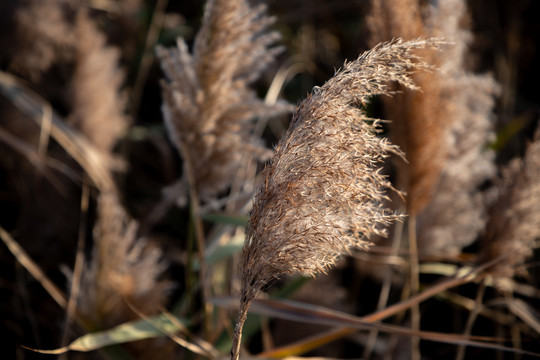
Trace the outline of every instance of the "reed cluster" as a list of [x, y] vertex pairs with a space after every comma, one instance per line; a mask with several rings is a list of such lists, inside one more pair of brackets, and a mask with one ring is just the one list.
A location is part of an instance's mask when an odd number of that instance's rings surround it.
[[[208, 0], [204, 3], [136, 0], [100, 1], [65, 0], [0, 1], [0, 300], [1, 349], [6, 358], [31, 358], [30, 348], [56, 354], [76, 350], [75, 358], [142, 359], [226, 358], [232, 346], [232, 360], [256, 355], [265, 358], [305, 355], [332, 358], [376, 358], [453, 358], [496, 357], [498, 351], [538, 352], [538, 249], [540, 237], [540, 137], [537, 107], [528, 79], [538, 72], [533, 21], [517, 7], [495, 15], [508, 25], [494, 38], [484, 13], [514, 5], [456, 0], [289, 1]], [[448, 343], [435, 347], [425, 346], [421, 339]], [[538, 13], [536, 2], [522, 2]], [[465, 346], [482, 346], [473, 354]]]

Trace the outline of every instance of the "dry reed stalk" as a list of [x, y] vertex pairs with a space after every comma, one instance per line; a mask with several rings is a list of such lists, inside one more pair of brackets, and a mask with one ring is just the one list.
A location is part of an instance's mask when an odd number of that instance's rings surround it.
[[504, 259], [490, 269], [492, 274], [501, 277], [511, 277], [516, 274], [523, 275], [527, 273], [522, 264], [533, 255], [534, 249], [540, 246], [540, 161], [540, 131], [537, 131], [534, 142], [529, 145], [523, 159], [515, 159], [504, 169], [502, 177], [499, 181], [499, 196], [491, 211], [486, 233], [481, 242], [481, 263], [501, 257]]
[[411, 92], [406, 90], [391, 101], [384, 102], [387, 116], [393, 120], [391, 127], [392, 139], [406, 154], [409, 165], [401, 168], [399, 173], [401, 186], [408, 192], [407, 207], [409, 213], [417, 216], [418, 247], [421, 252], [453, 257], [476, 239], [486, 222], [483, 197], [479, 189], [482, 183], [494, 176], [493, 152], [485, 149], [486, 144], [493, 137], [492, 120], [493, 97], [497, 90], [497, 86], [491, 77], [477, 75], [467, 70], [465, 61], [472, 35], [464, 26], [467, 13], [466, 3], [462, 0], [441, 1], [431, 6], [422, 6], [418, 0], [393, 0], [389, 1], [374, 1], [370, 22], [374, 43], [398, 36], [432, 36], [441, 37], [452, 44], [439, 53], [431, 52], [426, 55], [429, 63], [437, 66], [441, 71], [430, 73], [415, 74], [414, 81], [422, 88], [423, 92]]
[[74, 30], [77, 41], [75, 47], [75, 66], [70, 85], [72, 111], [70, 119], [74, 126], [87, 136], [96, 147], [105, 152], [111, 152], [115, 144], [125, 131], [128, 124], [128, 120], [123, 111], [125, 101], [120, 94], [121, 87], [123, 80], [123, 73], [118, 69], [120, 53], [118, 49], [107, 46], [105, 37], [97, 27], [86, 11], [82, 9], [77, 13]]
[[368, 249], [370, 238], [386, 235], [385, 227], [393, 221], [400, 220], [402, 216], [384, 208], [385, 193], [392, 185], [381, 172], [382, 163], [389, 153], [402, 154], [398, 148], [376, 134], [379, 129], [379, 121], [367, 117], [358, 105], [369, 101], [370, 96], [393, 94], [387, 82], [397, 82], [408, 88], [417, 89], [411, 76], [414, 69], [428, 68], [427, 64], [414, 54], [414, 50], [436, 47], [438, 40], [417, 40], [404, 42], [399, 39], [388, 43], [380, 44], [354, 61], [348, 63], [322, 86], [317, 88], [300, 104], [287, 132], [279, 143], [271, 163], [263, 172], [264, 182], [259, 188], [255, 198], [241, 264], [242, 278], [241, 303], [233, 342], [232, 359], [239, 358], [241, 333], [249, 305], [260, 290], [282, 275], [295, 275], [314, 276], [328, 271], [340, 256], [356, 248]]
[[[31, 0], [24, 3], [28, 6], [14, 5], [14, 37], [17, 41], [12, 51], [11, 68], [26, 77], [30, 77], [35, 87], [40, 89], [40, 95], [52, 101], [66, 104], [71, 111], [68, 121], [80, 131], [65, 135], [78, 137], [77, 143], [83, 144], [87, 142], [79, 133], [87, 137], [95, 148], [88, 154], [81, 154], [90, 163], [107, 162], [104, 167], [119, 168], [120, 162], [113, 163], [110, 153], [113, 146], [125, 129], [128, 122], [123, 113], [123, 101], [119, 90], [124, 77], [118, 69], [119, 55], [117, 49], [107, 46], [105, 37], [83, 6], [74, 0], [56, 0], [45, 2]], [[49, 135], [55, 137], [55, 122], [41, 121], [40, 153], [45, 154]], [[66, 143], [61, 141], [61, 145], [79, 162], [79, 157], [74, 155]], [[59, 79], [54, 82], [41, 83], [55, 76]], [[46, 100], [44, 110], [50, 109]], [[16, 94], [20, 98], [27, 94]], [[110, 173], [102, 176], [110, 178]]]
[[128, 304], [145, 314], [153, 314], [159, 312], [167, 300], [170, 283], [161, 279], [166, 266], [162, 260], [161, 251], [149, 243], [147, 239], [136, 237], [138, 224], [128, 216], [114, 192], [105, 191], [99, 195], [97, 212], [98, 218], [94, 231], [94, 247], [92, 258], [86, 265], [82, 275], [80, 296], [78, 301], [80, 312], [103, 328], [108, 328], [129, 320], [138, 319], [137, 315], [129, 308]]
[[167, 79], [162, 84], [164, 102], [162, 108], [169, 135], [185, 161], [190, 161], [182, 149], [188, 148], [193, 155], [190, 166], [193, 170], [194, 185], [202, 201], [210, 200], [231, 185], [231, 180], [247, 159], [266, 160], [272, 154], [252, 134], [255, 118], [263, 116], [273, 116], [289, 109], [284, 104], [269, 105], [260, 100], [250, 86], [272, 62], [280, 49], [271, 45], [279, 38], [277, 32], [269, 32], [268, 27], [274, 21], [265, 15], [265, 6], [251, 7], [246, 0], [209, 0], [206, 6], [202, 27], [196, 37], [192, 56], [188, 51], [186, 43], [179, 38], [176, 50], [158, 47], [157, 52]]
[[[112, 157], [111, 154], [105, 153], [97, 149], [85, 136], [81, 134], [68, 124], [51, 109], [51, 105], [44, 99], [24, 84], [17, 78], [10, 74], [6, 73], [0, 71], [0, 90], [12, 103], [17, 108], [27, 117], [37, 124], [41, 128], [50, 127], [50, 137], [54, 139], [83, 169], [98, 189], [102, 191], [117, 191], [112, 174], [112, 170], [121, 168], [123, 164]], [[74, 172], [65, 166], [65, 172], [70, 173], [73, 179], [77, 178]], [[49, 121], [49, 125], [45, 124]]]

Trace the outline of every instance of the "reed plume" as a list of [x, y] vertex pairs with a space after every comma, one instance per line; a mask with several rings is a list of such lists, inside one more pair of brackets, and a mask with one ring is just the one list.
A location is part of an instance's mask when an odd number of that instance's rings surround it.
[[[255, 119], [264, 116], [273, 116], [287, 110], [288, 106], [280, 104], [268, 105], [258, 98], [250, 86], [262, 73], [282, 49], [272, 46], [279, 37], [276, 32], [268, 31], [273, 19], [265, 15], [265, 6], [251, 7], [246, 0], [211, 0], [207, 2], [202, 27], [196, 37], [192, 56], [184, 40], [179, 39], [175, 50], [158, 47], [157, 52], [167, 80], [162, 82], [163, 104], [162, 109], [169, 136], [178, 149], [183, 159], [193, 171], [193, 185], [202, 201], [214, 198], [231, 185], [231, 180], [247, 159], [266, 160], [271, 156], [271, 151], [265, 148], [260, 140], [252, 135]], [[193, 160], [187, 150], [198, 157]]]
[[442, 37], [451, 44], [439, 52], [430, 52], [425, 55], [428, 62], [437, 66], [438, 72], [414, 74], [415, 83], [422, 88], [423, 92], [412, 92], [405, 89], [391, 101], [385, 100], [386, 116], [393, 120], [390, 127], [392, 140], [403, 150], [409, 163], [399, 169], [399, 187], [407, 191], [407, 209], [409, 214], [417, 216], [418, 245], [421, 252], [447, 256], [457, 255], [461, 249], [476, 240], [487, 220], [480, 186], [495, 175], [494, 153], [486, 148], [486, 144], [493, 139], [493, 109], [497, 86], [491, 76], [475, 74], [466, 67], [466, 59], [473, 34], [464, 26], [468, 11], [464, 0], [441, 1], [429, 6], [424, 6], [417, 0], [397, 0], [383, 1], [375, 0], [369, 22], [374, 43], [398, 36], [413, 38], [420, 36]]
[[[409, 91], [405, 88], [402, 93], [391, 99], [383, 99], [385, 106], [386, 117], [393, 120], [390, 126], [393, 142], [399, 145], [406, 155], [408, 162], [405, 166], [399, 167], [398, 178], [399, 187], [407, 191], [407, 209], [410, 214], [417, 214], [429, 200], [431, 196], [444, 162], [445, 148], [440, 146], [440, 142], [443, 138], [446, 122], [441, 120], [441, 114], [446, 104], [441, 102], [440, 72], [435, 72], [414, 74], [415, 82], [422, 88], [422, 92]], [[425, 30], [420, 6], [417, 0], [401, 0], [379, 1], [372, 1], [372, 10], [368, 20], [372, 35], [371, 43], [376, 44], [397, 37], [401, 37], [408, 40], [424, 36], [433, 36]], [[440, 65], [441, 55], [429, 50], [424, 56], [430, 64]]]
[[81, 292], [78, 304], [80, 311], [99, 326], [103, 328], [108, 328], [129, 320], [133, 320], [139, 317], [128, 307], [132, 305], [144, 314], [153, 314], [159, 311], [166, 303], [171, 283], [162, 279], [166, 266], [162, 259], [162, 255], [160, 249], [154, 246], [145, 238], [138, 238], [137, 234], [138, 224], [126, 213], [115, 192], [105, 191], [99, 195], [97, 213], [98, 219], [94, 229], [94, 245], [92, 257], [82, 274], [81, 287]]
[[10, 67], [15, 72], [31, 78], [37, 80], [55, 64], [68, 62], [72, 60], [74, 55], [73, 47], [77, 44], [77, 39], [73, 30], [73, 17], [76, 6], [74, 0], [55, 0], [47, 1], [32, 0], [23, 2], [13, 2], [13, 15], [13, 19], [3, 18], [5, 22], [13, 21], [13, 25], [11, 37], [13, 41], [9, 41], [9, 49], [2, 49], [11, 55]]
[[533, 255], [534, 249], [540, 247], [540, 184], [538, 180], [540, 176], [540, 131], [537, 131], [534, 141], [528, 146], [524, 159], [514, 159], [503, 171], [498, 185], [499, 193], [498, 199], [492, 208], [490, 219], [488, 223], [486, 233], [481, 242], [480, 262], [486, 262], [496, 259], [501, 260], [489, 270], [495, 275], [502, 277], [511, 277], [517, 274], [526, 274], [525, 268], [518, 268], [529, 258]]
[[488, 143], [494, 139], [494, 114], [495, 98], [499, 91], [498, 85], [490, 74], [476, 74], [467, 68], [466, 59], [469, 54], [469, 45], [472, 40], [472, 32], [463, 26], [463, 20], [467, 15], [467, 6], [465, 1], [453, 0], [439, 3], [430, 9], [430, 26], [438, 31], [433, 35], [445, 37], [454, 44], [445, 55], [445, 61], [440, 63], [441, 73], [444, 77], [442, 97], [447, 99], [445, 115], [449, 124], [443, 144], [446, 149], [446, 159], [435, 190], [436, 194], [426, 206], [418, 218], [419, 226], [418, 239], [420, 248], [427, 253], [454, 255], [475, 241], [484, 229], [487, 221], [487, 215], [485, 205], [485, 194], [480, 190], [483, 184], [495, 176], [494, 152], [487, 147]]
[[376, 95], [390, 95], [392, 91], [387, 82], [397, 82], [408, 88], [417, 89], [411, 77], [413, 70], [428, 67], [413, 51], [436, 46], [437, 40], [417, 40], [405, 42], [398, 40], [379, 45], [360, 56], [357, 60], [348, 63], [321, 87], [317, 88], [299, 105], [287, 132], [279, 143], [270, 164], [263, 172], [264, 182], [259, 188], [255, 197], [241, 263], [242, 278], [241, 303], [233, 342], [232, 359], [238, 358], [243, 324], [246, 318], [249, 305], [260, 290], [282, 275], [314, 276], [328, 271], [340, 256], [356, 248], [367, 249], [371, 238], [386, 235], [385, 227], [392, 222], [401, 219], [400, 215], [385, 208], [386, 192], [392, 185], [381, 172], [382, 163], [389, 153], [401, 154], [400, 150], [386, 139], [376, 136], [381, 127], [378, 120], [368, 118], [358, 106]]
[[10, 50], [2, 50], [8, 53], [11, 70], [27, 79], [37, 87], [41, 87], [41, 95], [54, 103], [60, 103], [68, 109], [70, 114], [67, 120], [82, 133], [99, 149], [108, 153], [125, 131], [129, 122], [124, 113], [125, 101], [120, 91], [125, 77], [119, 68], [120, 50], [107, 44], [107, 36], [97, 25], [89, 10], [79, 2], [74, 0], [62, 0], [40, 1], [28, 0], [23, 5], [15, 4], [7, 6], [13, 13], [13, 40], [8, 43]]
[[84, 9], [80, 9], [76, 18], [74, 32], [77, 38], [75, 49], [75, 66], [70, 85], [72, 109], [70, 120], [76, 128], [86, 135], [97, 148], [108, 153], [112, 151], [114, 146], [118, 140], [125, 132], [129, 121], [123, 110], [125, 102], [121, 95], [121, 86], [124, 79], [123, 75], [119, 68], [119, 50], [106, 45], [106, 39]]

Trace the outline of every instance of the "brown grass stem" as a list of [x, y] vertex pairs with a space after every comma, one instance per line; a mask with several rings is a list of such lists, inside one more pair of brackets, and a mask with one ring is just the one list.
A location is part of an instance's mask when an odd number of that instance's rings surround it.
[[44, 104], [42, 117], [40, 130], [40, 134], [38, 146], [38, 155], [43, 158], [45, 158], [47, 153], [50, 138], [51, 134], [52, 124], [52, 109], [49, 103]]
[[[480, 283], [477, 291], [474, 308], [473, 308], [468, 317], [467, 321], [463, 335], [468, 336], [471, 334], [474, 323], [482, 310], [483, 306], [483, 299], [486, 287], [485, 278]], [[463, 360], [465, 356], [466, 345], [460, 345], [457, 351], [456, 355], [455, 360]]]
[[[392, 269], [390, 268], [385, 272], [382, 286], [377, 305], [377, 311], [384, 309], [387, 305], [392, 283]], [[403, 222], [399, 222], [395, 224], [391, 248], [390, 251], [390, 257], [398, 257], [401, 245], [403, 234]], [[378, 334], [378, 330], [370, 331], [363, 355], [363, 358], [369, 359], [376, 342]]]
[[[448, 278], [408, 299], [366, 316], [360, 318], [362, 320], [371, 323], [377, 322], [405, 311], [418, 304], [449, 289], [463, 285], [484, 276], [483, 271], [488, 267], [492, 266], [494, 262], [473, 269], [460, 277]], [[298, 355], [335, 340], [357, 332], [357, 328], [347, 328], [333, 329], [310, 338], [309, 342], [315, 345], [314, 347], [307, 347], [303, 345], [304, 341], [292, 344], [258, 354], [258, 356], [265, 357], [281, 357], [287, 355]]]
[[366, 316], [361, 319], [371, 322], [379, 321], [385, 319], [409, 308], [431, 297], [436, 295], [442, 291], [468, 283], [473, 281], [481, 275], [472, 271], [464, 275], [459, 277], [448, 279], [427, 289], [408, 299], [388, 307], [382, 310]]
[[[67, 309], [68, 303], [67, 297], [50, 279], [32, 259], [26, 252], [13, 238], [4, 228], [0, 226], [0, 237], [17, 260], [47, 292], [62, 309]], [[75, 306], [72, 317], [76, 322], [79, 325], [85, 329], [89, 330], [96, 329], [93, 321], [81, 314]]]
[[[200, 355], [210, 359], [216, 359], [219, 353], [208, 344], [206, 342], [206, 346], [202, 346], [198, 343], [188, 341], [172, 332], [167, 330], [153, 322], [148, 315], [144, 314], [141, 310], [137, 309], [133, 304], [127, 302], [128, 307], [139, 317], [158, 331], [162, 333], [177, 344], [198, 355]], [[184, 325], [173, 315], [165, 311], [164, 313], [169, 321], [171, 321], [184, 335], [188, 332]]]
[[17, 137], [13, 136], [14, 135], [0, 127], [0, 141], [28, 160], [37, 170], [41, 171], [42, 175], [49, 181], [60, 194], [65, 195], [65, 190], [58, 180], [54, 173], [48, 170], [45, 165], [61, 173], [76, 182], [79, 178], [78, 174], [72, 169], [64, 163], [53, 158], [49, 157], [41, 158], [34, 146]]
[[[467, 311], [472, 312], [476, 305], [476, 301], [467, 297], [454, 293], [448, 291], [444, 291], [437, 296], [442, 299], [462, 308]], [[487, 318], [491, 320], [495, 323], [506, 325], [510, 325], [514, 323], [514, 319], [512, 315], [506, 314], [501, 311], [499, 311], [482, 306], [480, 310], [480, 315]], [[488, 286], [488, 281], [489, 277], [486, 277], [481, 280]]]
[[197, 252], [199, 263], [199, 273], [202, 301], [204, 311], [203, 326], [205, 334], [209, 335], [210, 327], [211, 315], [213, 311], [213, 307], [207, 300], [210, 294], [209, 294], [207, 274], [207, 267], [204, 253], [206, 248], [205, 241], [204, 229], [202, 220], [200, 216], [200, 202], [199, 195], [197, 191], [196, 182], [192, 164], [193, 159], [191, 151], [184, 141], [178, 142], [184, 157], [184, 166], [185, 172], [188, 182], [190, 197], [190, 207], [191, 219], [194, 229], [194, 233], [197, 245]]
[[[416, 214], [410, 214], [408, 221], [408, 233], [409, 253], [410, 275], [410, 280], [411, 286], [410, 291], [411, 297], [417, 294], [420, 288], [419, 279], [419, 264], [418, 249], [416, 233]], [[411, 328], [416, 331], [420, 330], [420, 313], [419, 304], [411, 305]], [[417, 337], [411, 337], [411, 356], [412, 360], [420, 360], [420, 339]]]
[[244, 324], [246, 320], [249, 307], [254, 299], [254, 293], [248, 298], [243, 298], [240, 304], [240, 307], [238, 313], [237, 320], [234, 332], [233, 341], [231, 351], [231, 360], [238, 360], [239, 358], [242, 339], [242, 331]]
[[207, 356], [210, 358], [219, 358], [221, 354], [217, 349], [215, 349], [213, 345], [207, 341], [194, 335], [182, 322], [178, 320], [178, 318], [171, 313], [165, 308], [162, 308], [161, 311], [167, 318], [169, 320], [187, 337], [188, 337], [201, 349], [206, 352]]
[[[52, 115], [52, 125], [50, 134], [66, 151], [74, 159], [78, 162], [88, 175], [96, 186], [101, 190], [117, 191], [110, 170], [113, 164], [109, 155], [103, 153], [97, 148], [84, 136], [71, 127], [66, 122], [53, 112]], [[46, 100], [23, 84], [20, 80], [11, 74], [0, 71], [0, 90], [12, 103], [16, 107], [24, 114], [34, 121], [38, 126], [42, 126], [43, 114], [51, 106]]]
[[[521, 331], [518, 326], [517, 327], [514, 321], [514, 324], [510, 327], [510, 331], [512, 342], [515, 347], [521, 348], [522, 343], [521, 338]], [[516, 300], [514, 299], [514, 295], [512, 292], [508, 291], [504, 291], [504, 299], [510, 304], [512, 304], [512, 300]], [[516, 312], [512, 310], [512, 306], [509, 306], [509, 308], [512, 313], [512, 317], [515, 319], [517, 316]], [[516, 356], [515, 359], [517, 360], [521, 360], [521, 358]]]
[[66, 311], [66, 317], [60, 345], [65, 347], [68, 343], [69, 331], [69, 327], [76, 313], [77, 305], [77, 300], [79, 297], [81, 283], [81, 279], [85, 261], [84, 253], [86, 232], [87, 231], [88, 217], [88, 210], [90, 195], [90, 185], [83, 183], [82, 188], [80, 210], [80, 219], [76, 253], [74, 265]]
[[67, 305], [67, 300], [66, 296], [48, 277], [26, 252], [4, 228], [0, 226], [0, 237], [8, 248], [10, 252], [14, 255], [17, 260], [44, 288], [61, 308], [66, 309]]

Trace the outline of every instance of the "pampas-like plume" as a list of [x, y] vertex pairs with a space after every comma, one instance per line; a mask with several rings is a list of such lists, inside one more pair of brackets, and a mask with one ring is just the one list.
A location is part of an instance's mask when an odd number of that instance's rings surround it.
[[500, 182], [500, 195], [492, 210], [485, 237], [481, 243], [481, 262], [487, 262], [491, 260], [501, 258], [497, 265], [491, 268], [492, 274], [503, 277], [512, 277], [515, 273], [525, 274], [526, 270], [517, 268], [533, 255], [533, 250], [540, 245], [540, 181], [540, 131], [537, 131], [535, 141], [529, 145], [524, 158], [513, 160], [503, 172], [503, 176]]
[[[73, 48], [78, 41], [73, 29], [72, 19], [76, 2], [72, 0], [53, 0], [49, 1], [31, 0], [22, 2], [12, 2], [11, 6], [17, 6], [14, 15], [14, 25], [13, 40], [9, 44], [13, 56], [10, 67], [18, 73], [29, 76], [36, 80], [54, 64], [60, 61], [70, 61], [74, 56]], [[11, 20], [3, 18], [2, 21], [7, 22]]]
[[354, 61], [348, 63], [320, 88], [315, 89], [299, 107], [287, 132], [278, 145], [271, 163], [264, 171], [264, 182], [260, 187], [255, 198], [242, 259], [242, 288], [240, 309], [233, 342], [232, 359], [238, 359], [242, 328], [249, 305], [260, 290], [280, 276], [298, 274], [311, 277], [324, 272], [334, 265], [338, 257], [356, 248], [368, 248], [370, 237], [386, 235], [385, 227], [392, 222], [401, 219], [400, 215], [386, 209], [383, 204], [391, 184], [381, 172], [382, 162], [389, 153], [401, 154], [398, 148], [376, 134], [379, 128], [378, 121], [367, 117], [358, 105], [369, 101], [370, 96], [392, 94], [387, 82], [395, 81], [408, 88], [416, 89], [411, 76], [412, 70], [427, 67], [426, 63], [413, 54], [413, 50], [437, 46], [437, 40], [418, 40], [405, 42], [396, 40], [389, 43], [380, 44]]
[[81, 292], [78, 307], [83, 314], [103, 328], [108, 328], [139, 317], [128, 306], [132, 305], [144, 314], [153, 314], [166, 304], [171, 283], [161, 279], [167, 265], [162, 260], [161, 251], [156, 247], [150, 245], [147, 240], [136, 236], [138, 224], [126, 213], [115, 192], [105, 191], [99, 195], [97, 212], [98, 218], [94, 231], [94, 240], [95, 244], [91, 261], [83, 272], [81, 283]]
[[[193, 174], [194, 185], [201, 200], [209, 200], [227, 188], [242, 164], [248, 159], [267, 160], [271, 154], [252, 134], [254, 119], [261, 116], [273, 116], [288, 109], [285, 105], [267, 105], [259, 99], [249, 85], [258, 78], [281, 49], [271, 46], [279, 37], [277, 33], [266, 31], [273, 20], [264, 15], [265, 7], [251, 8], [246, 0], [208, 0], [202, 27], [195, 40], [193, 55], [190, 55], [184, 41], [180, 40], [176, 49], [157, 48], [157, 53], [167, 78], [162, 84], [164, 103], [162, 108], [169, 135], [185, 161], [189, 161]], [[186, 152], [188, 148], [196, 159]]]
[[423, 251], [450, 256], [458, 254], [462, 249], [474, 242], [485, 227], [487, 220], [484, 195], [480, 190], [482, 184], [495, 176], [494, 152], [487, 148], [487, 144], [494, 139], [494, 116], [493, 112], [498, 86], [491, 75], [479, 75], [467, 70], [465, 61], [473, 34], [462, 25], [463, 18], [467, 16], [467, 4], [464, 0], [439, 1], [430, 11], [430, 27], [434, 29], [434, 36], [442, 36], [454, 43], [445, 55], [440, 65], [441, 73], [444, 77], [441, 82], [445, 108], [441, 120], [448, 123], [444, 143], [440, 145], [446, 149], [446, 159], [434, 190], [436, 194], [426, 206], [418, 217], [418, 238], [419, 246]]
[[439, 1], [430, 6], [422, 6], [418, 0], [391, 0], [387, 1], [374, 1], [369, 23], [375, 43], [397, 36], [411, 37], [426, 36], [442, 37], [452, 44], [440, 52], [432, 52], [427, 55], [428, 62], [437, 66], [441, 71], [414, 75], [415, 83], [422, 87], [422, 92], [405, 91], [394, 99], [385, 102], [386, 115], [392, 119], [391, 132], [392, 139], [406, 154], [409, 164], [399, 172], [401, 185], [407, 192], [407, 209], [411, 215], [417, 215], [417, 228], [419, 248], [422, 252], [446, 256], [454, 256], [477, 238], [487, 220], [479, 187], [495, 174], [494, 155], [485, 145], [493, 138], [492, 113], [497, 86], [491, 77], [474, 74], [466, 69], [465, 59], [472, 36], [471, 32], [462, 26], [467, 14], [466, 2], [462, 0]]
[[[391, 136], [394, 143], [399, 145], [406, 155], [408, 162], [405, 166], [399, 169], [398, 178], [399, 187], [407, 192], [407, 209], [410, 214], [417, 214], [431, 197], [445, 158], [445, 148], [440, 145], [447, 122], [442, 120], [446, 106], [443, 101], [442, 90], [440, 82], [441, 76], [440, 72], [435, 72], [415, 74], [415, 83], [422, 87], [422, 92], [404, 91], [392, 99], [382, 99], [385, 105], [386, 117], [393, 120], [391, 126]], [[372, 11], [368, 19], [372, 35], [372, 45], [397, 37], [401, 37], [407, 40], [424, 36], [433, 36], [424, 29], [421, 10], [417, 0], [391, 0], [387, 1], [373, 0]], [[429, 63], [439, 66], [443, 57], [442, 53], [428, 52], [425, 56]]]
[[120, 95], [120, 90], [123, 80], [123, 75], [118, 68], [120, 54], [118, 49], [106, 46], [106, 40], [86, 11], [80, 10], [77, 15], [74, 32], [78, 40], [75, 47], [76, 52], [74, 73], [71, 81], [72, 105], [73, 109], [70, 119], [79, 130], [86, 135], [97, 148], [105, 152], [111, 152], [113, 147], [127, 128], [128, 120], [123, 111], [124, 102]]

